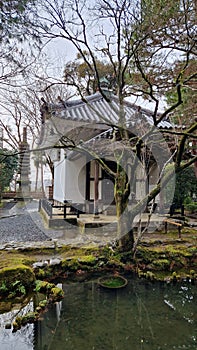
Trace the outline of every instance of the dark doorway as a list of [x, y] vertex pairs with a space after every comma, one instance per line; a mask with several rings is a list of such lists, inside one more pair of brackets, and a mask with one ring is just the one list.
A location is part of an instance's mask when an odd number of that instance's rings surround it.
[[[104, 170], [102, 170], [102, 200], [105, 205], [105, 203], [110, 204], [115, 204], [114, 191], [114, 177], [108, 173]], [[107, 166], [114, 172], [116, 172], [116, 168], [117, 166], [115, 162], [111, 161], [106, 161]]]
[[[99, 166], [99, 190], [100, 196], [99, 194], [100, 200], [104, 203], [111, 204], [115, 204], [114, 193], [114, 178], [108, 173]], [[94, 190], [93, 192], [94, 184], [94, 160], [90, 162], [88, 162], [86, 168], [87, 172], [86, 185], [86, 200], [93, 202], [94, 200]], [[110, 169], [115, 172], [116, 172], [116, 163], [112, 161], [106, 161], [105, 159], [105, 162]]]

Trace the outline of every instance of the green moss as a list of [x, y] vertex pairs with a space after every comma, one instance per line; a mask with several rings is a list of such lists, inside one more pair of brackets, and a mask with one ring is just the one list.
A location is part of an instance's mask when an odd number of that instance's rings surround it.
[[176, 246], [170, 245], [166, 247], [166, 253], [170, 255], [168, 256], [178, 257], [176, 256], [190, 257], [197, 252], [196, 248], [194, 247]]
[[50, 291], [54, 286], [55, 288], [55, 284], [47, 282], [48, 281], [36, 280], [35, 285], [35, 291], [41, 293], [46, 293]]
[[138, 247], [136, 257], [139, 259], [143, 259], [145, 263], [146, 262], [149, 262], [156, 259], [157, 258], [166, 257], [166, 258], [170, 257], [170, 258], [174, 257], [178, 257], [182, 256], [187, 258], [191, 257], [197, 253], [197, 250], [195, 246], [188, 247], [184, 245], [179, 245], [165, 244], [165, 246], [163, 245], [152, 247], [151, 246], [147, 247], [140, 246]]
[[52, 297], [53, 301], [56, 301], [60, 300], [64, 297], [64, 293], [63, 290], [57, 287], [55, 287], [51, 289], [50, 292], [50, 296]]
[[82, 264], [91, 265], [91, 266], [95, 264], [97, 259], [96, 258], [95, 256], [91, 255], [83, 255], [85, 256], [80, 256], [78, 259], [78, 261]]
[[0, 293], [5, 294], [7, 291], [8, 293], [8, 287], [6, 281], [2, 280], [0, 286]]
[[37, 274], [37, 271], [36, 274], [36, 278], [39, 279], [49, 279], [53, 277], [55, 277], [55, 267], [45, 266], [47, 267], [43, 267], [45, 268], [43, 269], [41, 274]]
[[28, 313], [23, 316], [22, 317], [21, 321], [21, 325], [26, 325], [28, 323], [32, 323], [36, 321], [37, 319], [37, 313], [33, 312], [30, 312]]
[[100, 255], [100, 248], [93, 246], [84, 246], [80, 248], [67, 246], [63, 246], [60, 250], [59, 248], [59, 255], [60, 253], [63, 260], [69, 259], [73, 259], [78, 257], [89, 256], [89, 255], [93, 256], [97, 257], [96, 256]]
[[139, 246], [137, 250], [136, 256], [137, 260], [142, 260], [145, 262], [143, 263], [148, 263], [152, 261], [158, 257], [161, 253], [161, 248], [155, 249], [148, 248]]
[[34, 259], [32, 259], [29, 255], [28, 257], [22, 254], [20, 254], [14, 250], [12, 251], [0, 251], [0, 270], [6, 267], [19, 265], [23, 264], [24, 265], [31, 266], [34, 261]]
[[2, 301], [4, 302], [0, 302], [0, 314], [1, 314], [11, 311], [12, 307], [12, 303], [11, 301], [7, 302], [9, 301]]
[[147, 279], [152, 281], [155, 280], [155, 274], [153, 272], [149, 271], [148, 270], [145, 274], [145, 276]]
[[124, 268], [124, 264], [121, 262], [119, 261], [121, 260], [111, 258], [111, 260], [110, 258], [106, 264], [107, 267], [113, 267], [119, 269]]
[[151, 266], [154, 268], [152, 269], [161, 270], [168, 270], [170, 268], [171, 262], [167, 259], [160, 259], [152, 261]]
[[36, 280], [35, 285], [35, 289], [33, 289], [37, 292], [41, 292], [44, 288], [45, 291], [46, 287], [46, 286], [48, 282], [40, 280]]
[[38, 308], [43, 309], [45, 309], [48, 303], [48, 302], [45, 298], [45, 300], [40, 301], [38, 307]]
[[115, 276], [104, 277], [99, 279], [99, 284], [104, 287], [110, 288], [114, 289], [112, 288], [119, 288], [125, 286], [127, 284], [127, 280], [122, 277], [114, 275]]
[[39, 279], [43, 279], [47, 277], [47, 275], [44, 269], [39, 268], [37, 272], [36, 270], [36, 278]]
[[[64, 293], [62, 289], [57, 287], [56, 286], [55, 284], [47, 282], [48, 281], [38, 281], [40, 280], [36, 281], [36, 286], [35, 291], [38, 292], [46, 294], [51, 296], [53, 300], [54, 298], [55, 300], [64, 295]], [[43, 302], [42, 300], [39, 304], [40, 307], [43, 307]], [[46, 302], [47, 301], [44, 301], [44, 307]]]
[[29, 323], [32, 323], [36, 321], [38, 317], [38, 313], [36, 312], [30, 312], [22, 316], [17, 316], [13, 323], [13, 332], [15, 332], [21, 328], [21, 326], [23, 326]]
[[172, 274], [171, 279], [174, 283], [175, 282], [179, 281], [181, 277], [178, 273], [174, 271]]
[[2, 268], [0, 271], [0, 289], [2, 294], [9, 294], [9, 297], [15, 296], [17, 294], [25, 294], [33, 287], [35, 280], [35, 276], [33, 270], [28, 266], [23, 265], [21, 264], [22, 265], [11, 266]]
[[81, 267], [79, 262], [78, 259], [79, 258], [74, 258], [70, 259], [70, 258], [62, 261], [62, 269], [67, 271], [68, 270], [74, 272], [76, 272]]
[[[170, 232], [166, 235], [158, 232], [146, 235], [138, 247], [135, 260], [132, 257], [132, 251], [118, 253], [116, 249], [108, 245], [104, 247], [96, 247], [92, 245], [79, 247], [64, 246], [58, 249], [58, 257], [61, 257], [62, 264], [55, 266], [46, 266], [42, 268], [35, 269], [36, 279], [43, 280], [45, 279], [50, 280], [59, 276], [64, 276], [69, 272], [75, 272], [79, 270], [86, 271], [97, 271], [101, 269], [115, 269], [119, 270], [126, 267], [136, 272], [137, 265], [143, 272], [150, 268], [154, 273], [159, 275], [160, 270], [162, 275], [168, 270], [170, 274], [173, 270], [177, 271], [185, 269], [186, 275], [190, 275], [190, 269], [196, 270], [197, 255], [196, 242], [196, 231], [189, 228], [182, 229], [182, 235], [181, 239], [178, 238], [177, 231]], [[28, 274], [21, 270], [21, 267], [30, 268], [33, 262], [42, 260], [47, 259], [57, 253], [53, 248], [32, 248], [20, 253], [15, 251], [0, 251], [0, 295], [8, 295], [13, 296], [17, 289], [17, 293], [22, 294], [27, 292], [29, 285], [33, 285], [32, 278], [32, 272]], [[17, 273], [17, 268], [21, 272]]]
[[21, 320], [23, 320], [23, 316], [17, 316], [13, 323], [13, 332], [15, 332], [20, 329], [21, 329], [22, 323], [24, 326], [24, 322]]

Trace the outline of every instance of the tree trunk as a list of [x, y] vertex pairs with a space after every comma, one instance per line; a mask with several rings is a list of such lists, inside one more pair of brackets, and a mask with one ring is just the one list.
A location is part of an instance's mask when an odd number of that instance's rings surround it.
[[130, 186], [125, 171], [118, 166], [116, 179], [115, 180], [115, 189], [114, 187], [115, 195], [116, 206], [117, 222], [117, 237], [119, 245], [119, 248], [124, 251], [127, 251], [133, 249], [134, 239], [132, 225], [133, 220], [131, 215], [130, 214], [128, 208], [129, 197], [130, 191]]

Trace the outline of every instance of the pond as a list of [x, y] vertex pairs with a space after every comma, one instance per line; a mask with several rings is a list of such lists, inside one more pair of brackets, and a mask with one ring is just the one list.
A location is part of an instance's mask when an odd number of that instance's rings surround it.
[[[196, 349], [197, 339], [197, 306], [196, 299], [197, 293], [196, 286], [187, 283], [175, 284], [153, 283], [137, 279], [129, 279], [126, 287], [119, 290], [106, 290], [98, 286], [97, 280], [78, 283], [63, 283], [62, 287], [66, 294], [62, 301], [51, 306], [49, 310], [42, 315], [42, 319], [34, 324], [27, 325], [15, 333], [3, 326], [6, 318], [6, 314], [1, 315], [0, 350], [7, 350], [85, 350], [163, 350]], [[34, 305], [32, 301], [26, 308], [32, 309]]]

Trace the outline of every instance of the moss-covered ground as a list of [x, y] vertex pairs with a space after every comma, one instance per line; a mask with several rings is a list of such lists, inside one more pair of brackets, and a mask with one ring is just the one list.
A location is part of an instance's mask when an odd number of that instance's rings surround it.
[[134, 257], [133, 252], [129, 251], [122, 251], [118, 248], [110, 245], [97, 247], [93, 245], [79, 247], [67, 246], [56, 247], [52, 249], [42, 247], [40, 249], [32, 247], [22, 251], [16, 250], [4, 250], [0, 251], [0, 312], [10, 311], [16, 299], [22, 304], [28, 303], [28, 295], [33, 292], [44, 293], [45, 297], [37, 306], [35, 312], [24, 316], [24, 318], [17, 318], [13, 324], [13, 329], [16, 330], [26, 323], [36, 321], [41, 313], [47, 307], [48, 303], [59, 300], [63, 297], [62, 290], [56, 287], [55, 282], [59, 279], [67, 279], [67, 281], [83, 281], [91, 278], [96, 275], [101, 276], [107, 273], [114, 274], [137, 275], [141, 278], [177, 283], [183, 279], [191, 283], [196, 283], [197, 279], [197, 231], [190, 229], [182, 229], [181, 239], [179, 238], [176, 231], [166, 234], [161, 232], [149, 233], [145, 235], [138, 246]]
[[[132, 251], [124, 252], [109, 245], [104, 247], [86, 246], [81, 247], [63, 246], [61, 248], [49, 249], [46, 248], [38, 249], [33, 248], [21, 251], [9, 250], [11, 251], [0, 251], [0, 286], [1, 292], [5, 289], [11, 287], [15, 280], [23, 282], [24, 288], [26, 285], [26, 279], [30, 278], [29, 283], [33, 282], [34, 278], [39, 279], [53, 280], [59, 277], [66, 277], [70, 276], [78, 278], [78, 279], [96, 272], [111, 271], [115, 271], [136, 273], [140, 276], [146, 276], [147, 272], [157, 279], [162, 279], [171, 278], [174, 272], [179, 276], [187, 277], [192, 275], [192, 278], [197, 275], [197, 231], [186, 228], [182, 230], [181, 238], [178, 237], [177, 231], [172, 231], [167, 234], [161, 232], [149, 233], [144, 236], [138, 247], [134, 259]], [[32, 268], [34, 262], [39, 261], [50, 261], [51, 258], [59, 258], [61, 263], [52, 265], [46, 263], [44, 266]]]

